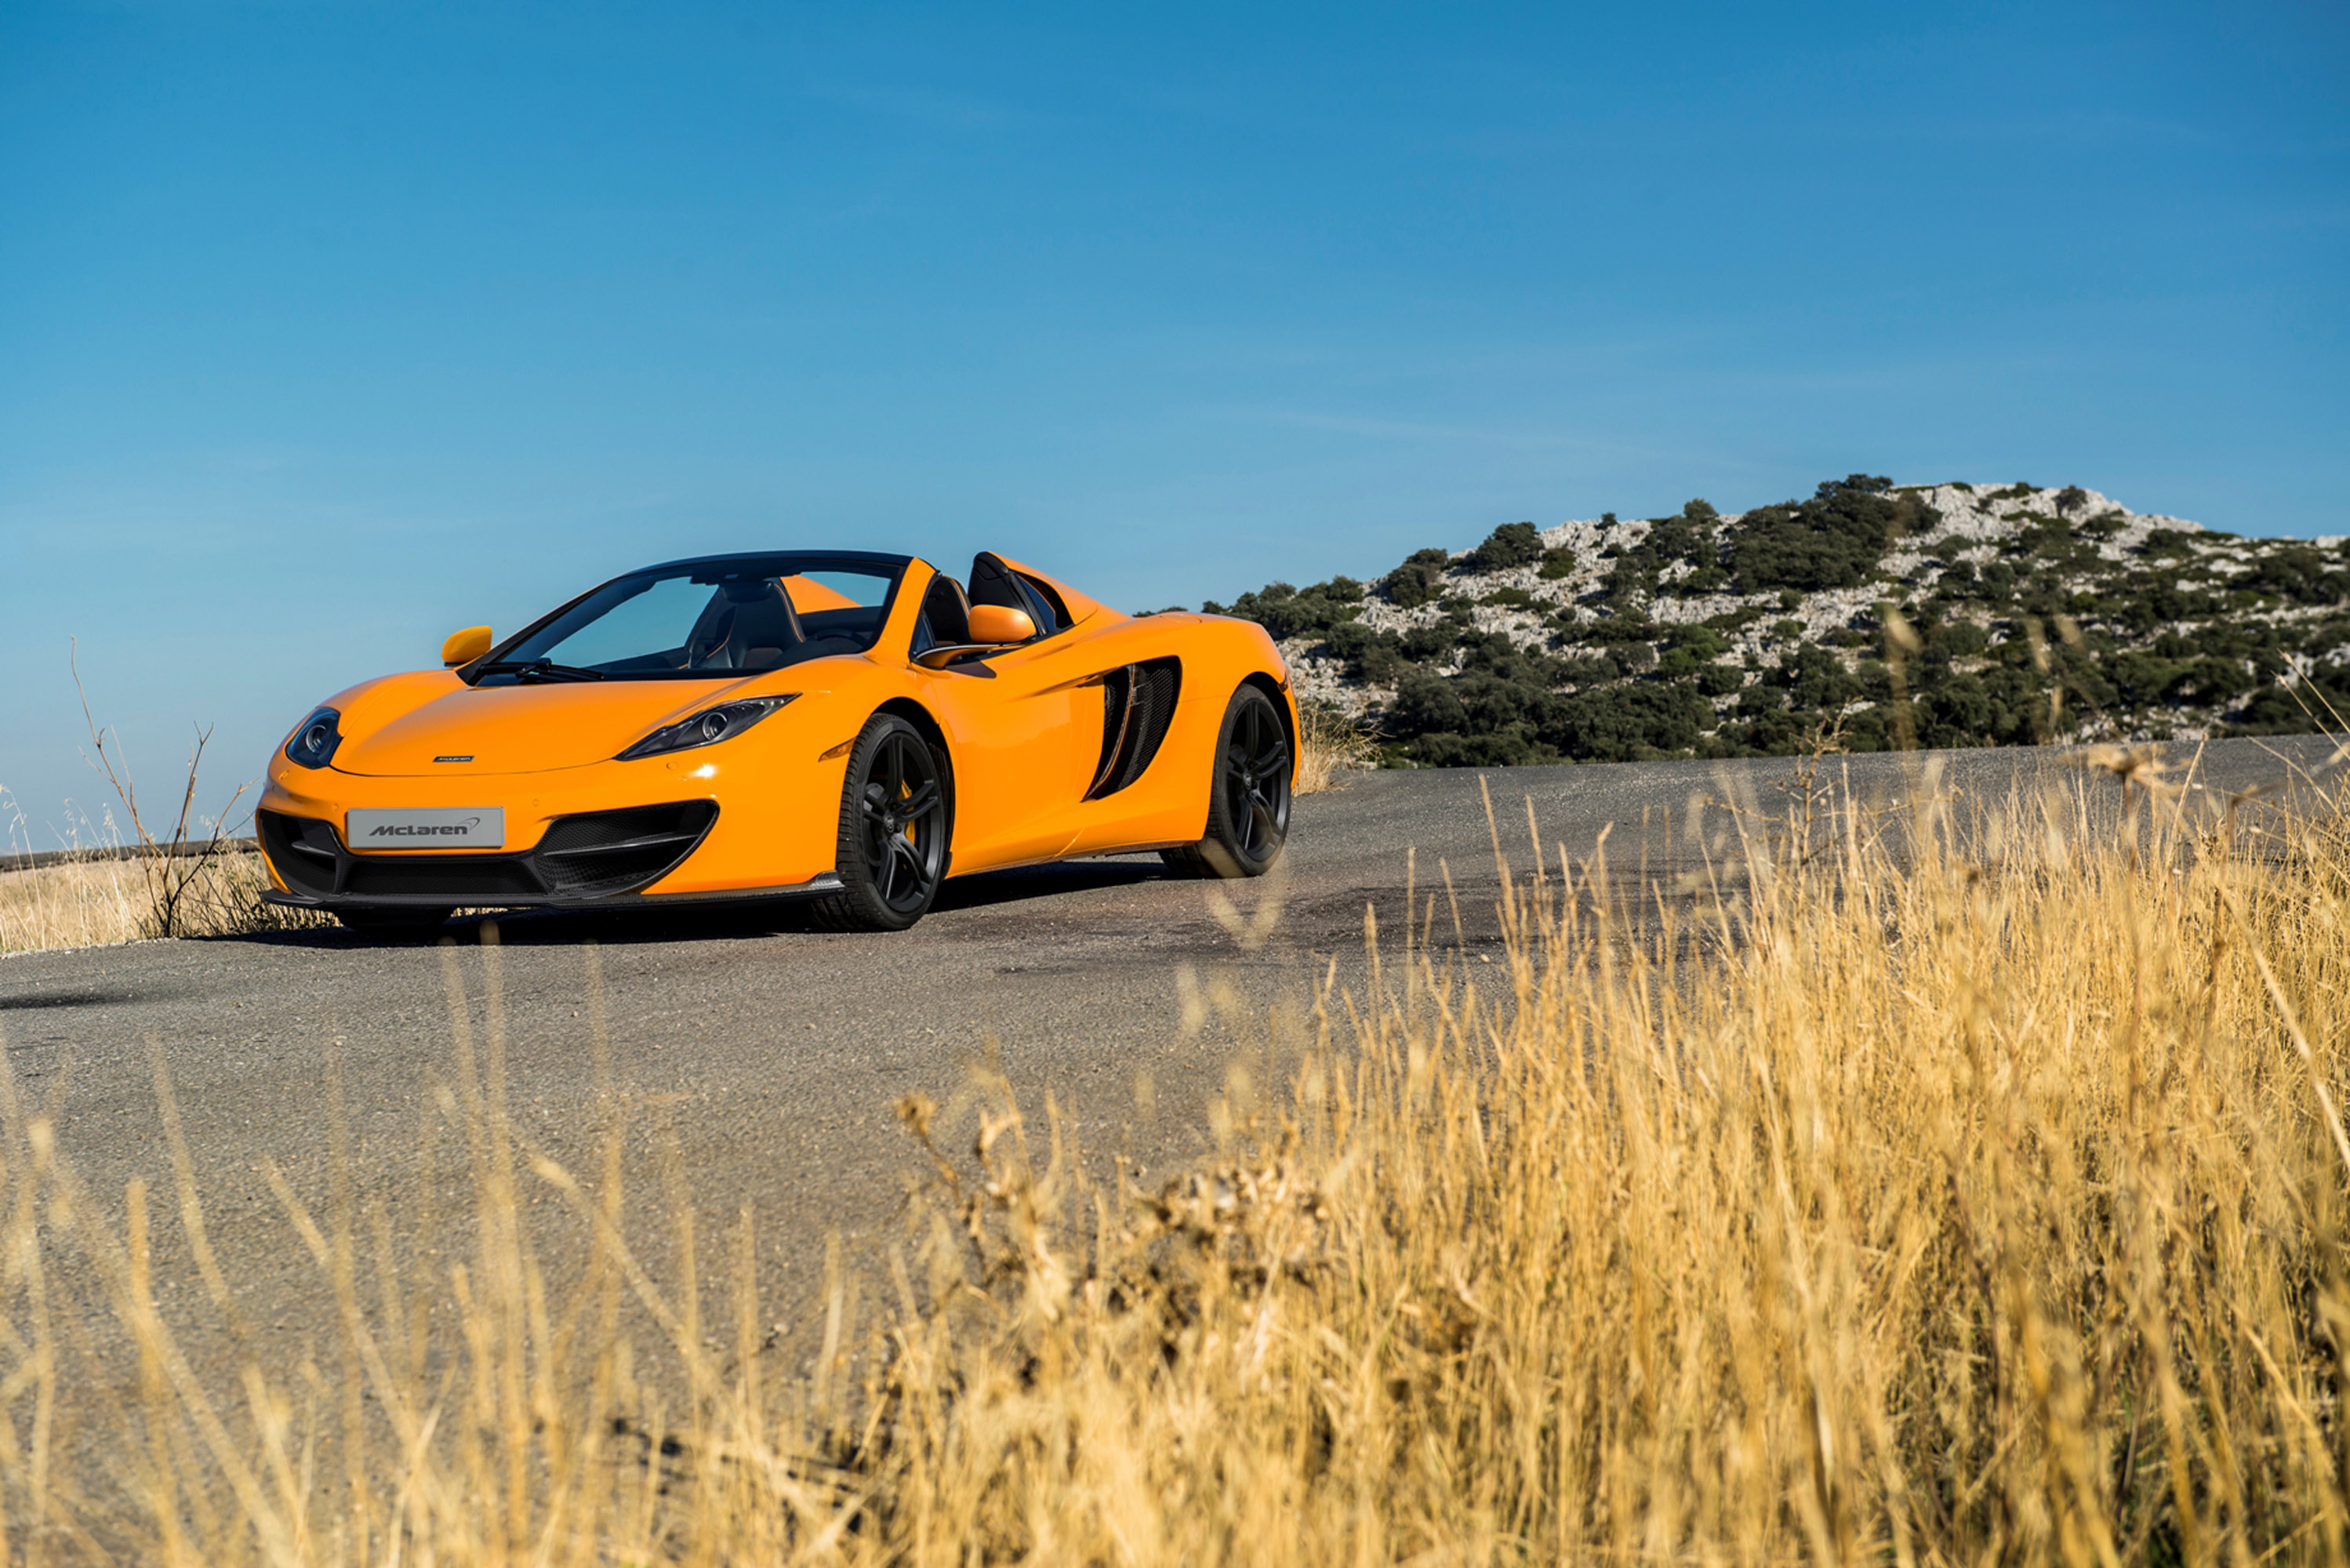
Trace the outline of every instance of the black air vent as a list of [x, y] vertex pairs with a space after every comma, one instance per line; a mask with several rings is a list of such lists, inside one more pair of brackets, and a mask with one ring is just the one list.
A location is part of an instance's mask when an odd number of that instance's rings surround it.
[[1145, 661], [1112, 671], [1104, 680], [1105, 715], [1102, 749], [1097, 776], [1086, 798], [1100, 798], [1128, 787], [1140, 777], [1156, 755], [1173, 717], [1180, 682], [1180, 662], [1170, 658]]
[[550, 826], [534, 857], [550, 892], [559, 895], [603, 895], [630, 890], [647, 884], [671, 869], [697, 844], [717, 815], [716, 805], [706, 800], [560, 818]]
[[442, 900], [456, 905], [497, 905], [507, 898], [530, 898], [545, 891], [525, 857], [451, 856], [418, 856], [411, 857], [351, 857], [341, 891], [344, 895], [365, 898], [403, 898]]
[[256, 832], [270, 862], [294, 892], [323, 897], [335, 891], [340, 846], [333, 829], [324, 821], [296, 817], [265, 810], [255, 812]]

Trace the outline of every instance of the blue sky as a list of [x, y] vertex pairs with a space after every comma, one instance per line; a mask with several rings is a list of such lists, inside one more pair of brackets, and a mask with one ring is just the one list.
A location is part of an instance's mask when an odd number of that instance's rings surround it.
[[2349, 532], [2350, 21], [2338, 5], [965, 7], [14, 4], [0, 5], [0, 776], [47, 845], [70, 797], [94, 809], [66, 650], [157, 794], [196, 722], [215, 723], [216, 785], [249, 776], [307, 705], [357, 678], [431, 662], [444, 631], [484, 619], [508, 629], [590, 582], [646, 561], [706, 550], [827, 542], [909, 550], [956, 565], [999, 548], [1130, 608], [1226, 597], [1272, 578], [1375, 574], [1424, 544], [1471, 545], [1499, 522], [1773, 501], [1844, 472], [2069, 483], [2241, 533]]

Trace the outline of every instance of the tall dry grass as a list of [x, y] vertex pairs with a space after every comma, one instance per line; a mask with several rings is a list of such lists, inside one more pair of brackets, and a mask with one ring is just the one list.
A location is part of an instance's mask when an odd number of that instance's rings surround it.
[[[461, 1263], [410, 1273], [398, 1217], [338, 1183], [323, 1212], [279, 1194], [336, 1306], [307, 1333], [340, 1351], [295, 1373], [257, 1340], [241, 1377], [205, 1381], [154, 1293], [151, 1258], [172, 1213], [219, 1314], [236, 1295], [203, 1243], [201, 1179], [180, 1151], [176, 1194], [130, 1192], [119, 1224], [80, 1190], [47, 1123], [9, 1099], [0, 1286], [0, 1530], [23, 1558], [90, 1551], [111, 1521], [52, 1438], [94, 1321], [120, 1331], [111, 1444], [148, 1561], [307, 1563], [2258, 1563], [2350, 1557], [2350, 1281], [2345, 1281], [2350, 865], [2341, 805], [2267, 827], [2149, 797], [2139, 774], [2127, 830], [2087, 792], [2010, 802], [1959, 831], [1931, 798], [1898, 824], [1832, 801], [1801, 833], [1730, 818], [1731, 842], [1685, 900], [1659, 892], [1632, 919], [1599, 866], [1518, 852], [1502, 962], [1451, 948], [1441, 895], [1374, 944], [1366, 981], [1330, 989], [1283, 1095], [1234, 1092], [1211, 1111], [1218, 1152], [1156, 1192], [1099, 1179], [1055, 1118], [1024, 1120], [1004, 1084], [983, 1079], [957, 1106], [900, 1107], [933, 1167], [921, 1237], [889, 1271], [869, 1338], [839, 1273], [811, 1379], [763, 1374], [748, 1211], [723, 1249], [736, 1262], [731, 1322], [701, 1320], [689, 1206], [667, 1198], [679, 1255], [659, 1265], [628, 1248], [617, 1113], [596, 1169], [567, 1172], [534, 1152], [503, 1106], [497, 955], [446, 953], [457, 1039], [443, 1107], [472, 1160], [474, 1210]], [[536, 1192], [571, 1215], [566, 1254], [521, 1218]], [[467, 986], [489, 992], [489, 1036], [465, 1026]]]
[[[59, 949], [125, 942], [162, 935], [153, 856], [129, 859], [109, 857], [62, 861], [28, 869], [0, 871], [0, 952]], [[170, 934], [182, 937], [234, 935], [327, 924], [326, 916], [268, 905], [261, 900], [269, 885], [257, 854], [226, 851], [208, 857], [174, 885]]]
[[1319, 793], [1340, 787], [1347, 772], [1378, 766], [1379, 755], [1376, 729], [1361, 718], [1326, 703], [1309, 701], [1299, 702], [1298, 757], [1293, 784], [1297, 794]]

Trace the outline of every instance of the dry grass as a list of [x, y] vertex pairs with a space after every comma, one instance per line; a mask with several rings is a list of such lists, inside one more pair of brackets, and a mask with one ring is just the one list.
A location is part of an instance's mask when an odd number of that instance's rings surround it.
[[[62, 862], [26, 870], [0, 872], [0, 952], [120, 943], [160, 935], [154, 859], [94, 858]], [[264, 904], [260, 898], [267, 884], [258, 856], [249, 853], [228, 853], [208, 860], [174, 888], [173, 934], [185, 937], [218, 936], [323, 924], [324, 917]]]
[[[667, 1284], [622, 1242], [618, 1117], [599, 1169], [574, 1175], [532, 1154], [503, 1107], [497, 955], [446, 953], [457, 1046], [442, 1109], [473, 1159], [475, 1212], [462, 1263], [403, 1273], [414, 1218], [368, 1207], [339, 1180], [327, 1212], [286, 1211], [338, 1306], [301, 1337], [339, 1350], [291, 1371], [260, 1342], [240, 1383], [208, 1387], [189, 1370], [148, 1273], [165, 1220], [136, 1188], [115, 1224], [80, 1191], [46, 1123], [10, 1100], [0, 1237], [0, 1524], [12, 1554], [74, 1556], [113, 1523], [49, 1436], [104, 1321], [131, 1346], [101, 1370], [134, 1396], [110, 1419], [138, 1553], [151, 1562], [1090, 1563], [2339, 1562], [2350, 1555], [2350, 1278], [2345, 1278], [2350, 871], [2340, 810], [2282, 826], [2255, 858], [2230, 821], [2157, 813], [2126, 837], [2075, 797], [2014, 802], [1957, 848], [1929, 803], [1908, 826], [1929, 848], [1897, 865], [1849, 810], [1818, 822], [1827, 855], [1734, 843], [1717, 876], [1739, 893], [1630, 928], [1595, 898], [1600, 868], [1555, 863], [1510, 889], [1504, 962], [1447, 954], [1439, 898], [1352, 995], [1331, 994], [1278, 1109], [1253, 1111], [1242, 1086], [1213, 1112], [1220, 1152], [1155, 1195], [1097, 1185], [1057, 1125], [1031, 1128], [996, 1082], [951, 1108], [900, 1108], [935, 1164], [923, 1240], [892, 1273], [868, 1370], [849, 1388], [854, 1292], [840, 1282], [812, 1382], [763, 1382], [760, 1308], [740, 1271], [732, 1324], [701, 1322], [686, 1231]], [[198, 1185], [183, 1156], [175, 1210], [218, 1314], [235, 1299], [203, 1248]], [[570, 1206], [577, 1254], [541, 1257], [520, 1218], [534, 1191]], [[491, 1036], [465, 1026], [464, 985], [487, 989]], [[727, 1253], [750, 1256], [748, 1212]]]
[[1377, 766], [1379, 755], [1376, 732], [1359, 718], [1321, 702], [1299, 703], [1299, 753], [1294, 786], [1295, 794], [1307, 794], [1341, 787], [1347, 772]]

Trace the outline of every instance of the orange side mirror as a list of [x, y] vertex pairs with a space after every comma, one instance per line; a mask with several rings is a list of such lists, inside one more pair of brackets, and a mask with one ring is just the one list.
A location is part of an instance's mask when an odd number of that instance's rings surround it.
[[978, 605], [971, 607], [968, 617], [970, 634], [973, 642], [983, 644], [1011, 644], [1024, 642], [1033, 638], [1036, 629], [1033, 619], [1024, 610], [994, 605]]
[[477, 626], [460, 630], [449, 636], [442, 646], [442, 659], [444, 666], [452, 668], [472, 662], [488, 651], [494, 643], [492, 629], [489, 626]]

